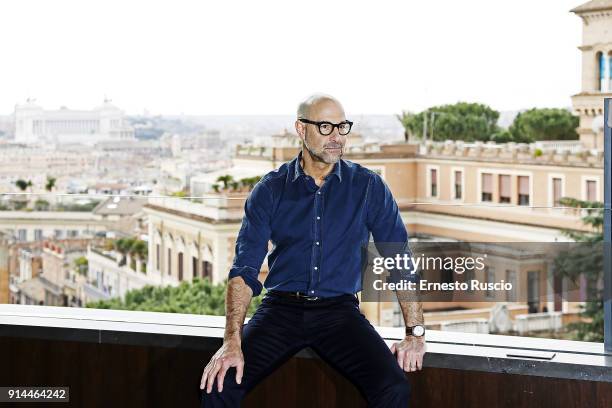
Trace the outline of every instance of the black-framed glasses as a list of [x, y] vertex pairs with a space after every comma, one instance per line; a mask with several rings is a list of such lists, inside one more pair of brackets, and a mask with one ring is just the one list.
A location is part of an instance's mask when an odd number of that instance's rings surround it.
[[326, 121], [313, 121], [303, 118], [297, 119], [304, 123], [310, 124], [317, 125], [320, 134], [326, 136], [332, 133], [334, 128], [338, 127], [338, 133], [341, 135], [348, 135], [354, 122], [346, 120], [342, 122], [336, 124]]

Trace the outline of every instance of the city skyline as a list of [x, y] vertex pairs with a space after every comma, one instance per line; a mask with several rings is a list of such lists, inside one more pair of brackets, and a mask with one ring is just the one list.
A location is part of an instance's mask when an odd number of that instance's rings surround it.
[[[392, 4], [372, 9], [363, 4], [330, 4], [308, 3], [308, 7], [282, 3], [201, 4], [187, 1], [168, 12], [163, 3], [149, 4], [89, 3], [85, 5], [69, 1], [49, 3], [33, 1], [2, 5], [2, 14], [10, 16], [0, 29], [3, 38], [18, 36], [20, 40], [4, 44], [5, 63], [0, 76], [0, 114], [6, 115], [30, 96], [48, 110], [64, 105], [74, 109], [92, 109], [106, 96], [131, 115], [144, 113], [174, 115], [291, 114], [302, 97], [317, 91], [329, 92], [344, 101], [347, 112], [370, 114], [393, 114], [461, 100], [485, 103], [502, 112], [537, 107], [570, 107], [570, 95], [579, 92], [580, 64], [580, 19], [569, 11], [580, 1], [556, 1], [497, 3], [479, 1], [418, 4]], [[255, 20], [250, 17], [256, 10], [275, 10]], [[330, 16], [344, 16], [346, 24], [334, 23]]]

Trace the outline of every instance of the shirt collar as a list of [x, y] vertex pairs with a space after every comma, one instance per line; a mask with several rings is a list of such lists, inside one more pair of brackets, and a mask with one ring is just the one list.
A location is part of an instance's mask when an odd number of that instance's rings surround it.
[[[300, 163], [302, 156], [302, 151], [300, 151], [297, 156], [294, 160], [294, 170], [292, 182], [295, 182], [300, 176], [304, 176], [306, 175], [302, 168]], [[342, 176], [341, 165], [342, 159], [341, 159], [333, 165], [334, 167], [330, 173], [330, 175], [333, 174], [337, 176], [340, 183], [342, 180]]]

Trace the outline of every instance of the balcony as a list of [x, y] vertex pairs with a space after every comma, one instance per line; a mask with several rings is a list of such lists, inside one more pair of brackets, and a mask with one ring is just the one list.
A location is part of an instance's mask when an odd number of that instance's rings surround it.
[[204, 203], [186, 200], [174, 197], [149, 197], [147, 206], [145, 204], [145, 211], [155, 211], [174, 214], [203, 221], [214, 222], [226, 220], [238, 220], [242, 219], [244, 202], [248, 193], [227, 193], [225, 194], [209, 194], [201, 197]]
[[[81, 407], [199, 407], [199, 383], [203, 367], [222, 342], [224, 317], [214, 316], [18, 305], [0, 305], [0, 360], [6, 369], [0, 371], [0, 383], [4, 385], [69, 386], [70, 406]], [[547, 339], [436, 331], [431, 329], [427, 334], [428, 348], [422, 372], [406, 374], [406, 381], [413, 385], [413, 407], [609, 407], [612, 400], [612, 354], [605, 354], [603, 344]], [[291, 359], [252, 391], [245, 401], [244, 407], [364, 407], [365, 402], [356, 388], [307, 348]], [[403, 335], [401, 328], [376, 328], [389, 345]]]

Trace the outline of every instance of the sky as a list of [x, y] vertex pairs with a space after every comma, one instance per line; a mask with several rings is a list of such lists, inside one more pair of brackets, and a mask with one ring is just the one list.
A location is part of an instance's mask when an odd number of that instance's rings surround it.
[[59, 108], [90, 109], [101, 104], [105, 96], [129, 114], [179, 114], [192, 115], [255, 114], [293, 114], [299, 101], [316, 91], [331, 94], [341, 100], [347, 112], [366, 114], [395, 114], [404, 110], [419, 111], [433, 105], [466, 101], [488, 104], [499, 111], [517, 110], [535, 107], [570, 107], [570, 96], [580, 91], [580, 63], [581, 19], [568, 11], [585, 1], [553, 0], [461, 0], [293, 1], [289, 0], [223, 1], [10, 0], [0, 2], [0, 115], [13, 113], [14, 106], [30, 97], [47, 110]]

